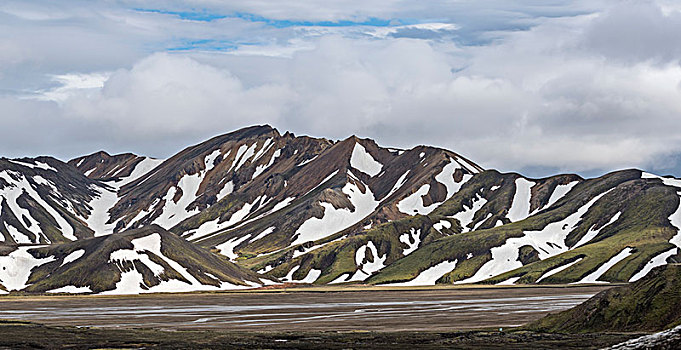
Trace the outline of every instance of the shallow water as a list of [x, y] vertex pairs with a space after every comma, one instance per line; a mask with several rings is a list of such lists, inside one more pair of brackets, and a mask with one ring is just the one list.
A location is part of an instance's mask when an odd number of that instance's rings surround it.
[[0, 299], [0, 319], [20, 319], [52, 324], [105, 327], [155, 327], [167, 329], [194, 328], [214, 328], [240, 330], [330, 330], [443, 330], [517, 326], [539, 318], [548, 313], [567, 309], [580, 303], [604, 288], [602, 287], [575, 287], [571, 288], [523, 288], [467, 290], [463, 289], [420, 291], [381, 291], [316, 293], [306, 292], [280, 293], [240, 293], [172, 295], [149, 295], [137, 297], [50, 297], [27, 299]]

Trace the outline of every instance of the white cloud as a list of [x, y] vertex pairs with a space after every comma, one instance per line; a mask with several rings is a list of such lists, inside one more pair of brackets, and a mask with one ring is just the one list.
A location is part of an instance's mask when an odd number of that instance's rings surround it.
[[[316, 20], [399, 16], [411, 9], [420, 16], [442, 14], [437, 21], [385, 29], [360, 27], [332, 28], [310, 26], [279, 28], [237, 18], [226, 18], [207, 23], [184, 21], [170, 14], [146, 14], [118, 9], [99, 9], [105, 25], [95, 26], [91, 17], [82, 14], [95, 29], [93, 35], [121, 40], [101, 52], [111, 56], [106, 64], [98, 64], [94, 53], [55, 54], [52, 48], [30, 49], [0, 35], [0, 46], [14, 47], [14, 54], [0, 55], [0, 62], [13, 62], [15, 69], [4, 71], [18, 80], [17, 67], [33, 67], [25, 62], [57, 59], [47, 76], [61, 79], [59, 86], [42, 87], [43, 99], [55, 101], [18, 101], [10, 96], [0, 100], [8, 130], [29, 131], [42, 142], [18, 146], [12, 138], [0, 139], [2, 149], [28, 154], [53, 152], [67, 157], [101, 148], [163, 156], [213, 135], [248, 125], [270, 123], [282, 130], [340, 139], [352, 134], [373, 137], [381, 144], [409, 147], [421, 143], [451, 148], [486, 166], [510, 170], [526, 168], [548, 168], [569, 171], [607, 170], [624, 167], [669, 168], [668, 159], [681, 154], [681, 137], [677, 136], [681, 123], [681, 55], [675, 29], [679, 24], [679, 13], [651, 2], [631, 11], [626, 3], [606, 3], [605, 9], [591, 14], [583, 3], [541, 7], [497, 3], [498, 11], [486, 11], [481, 7], [469, 7], [472, 18], [491, 17], [477, 24], [465, 19], [448, 4], [434, 4], [431, 8], [391, 1], [386, 11], [377, 7], [360, 13], [331, 1], [329, 18], [313, 9], [309, 2], [277, 6], [264, 2], [250, 2], [246, 5], [202, 2], [195, 6], [248, 11], [273, 18]], [[189, 49], [174, 53], [156, 53], [181, 33], [191, 40], [202, 38], [243, 41], [228, 53]], [[448, 36], [430, 35], [407, 39], [390, 36], [404, 29], [446, 31]], [[634, 33], [645, 50], [612, 33]], [[80, 33], [57, 26], [55, 38]], [[28, 31], [19, 36], [30, 42], [38, 39]], [[35, 29], [37, 34], [49, 30], [55, 23]], [[42, 23], [52, 20], [24, 15]], [[121, 30], [115, 23], [124, 23], [131, 27]], [[111, 52], [123, 47], [121, 57]], [[590, 6], [605, 6], [599, 2], [589, 2]], [[460, 43], [473, 41], [479, 44], [469, 46]]]
[[196, 61], [186, 57], [164, 54], [155, 54], [138, 62], [129, 70], [120, 70], [112, 74], [97, 95], [77, 95], [64, 102], [64, 112], [72, 118], [88, 121], [106, 122], [117, 126], [130, 137], [146, 136], [163, 137], [185, 133], [219, 132], [236, 128], [245, 124], [268, 123], [275, 122], [284, 108], [283, 104], [290, 99], [290, 91], [284, 87], [271, 84], [246, 89], [239, 79], [228, 72]]
[[41, 100], [58, 102], [63, 102], [75, 96], [90, 96], [91, 93], [96, 93], [103, 87], [105, 82], [109, 79], [110, 73], [102, 73], [78, 74], [74, 73], [70, 74], [54, 75], [51, 79], [59, 85], [57, 87], [44, 91], [38, 91], [36, 96], [28, 96]]

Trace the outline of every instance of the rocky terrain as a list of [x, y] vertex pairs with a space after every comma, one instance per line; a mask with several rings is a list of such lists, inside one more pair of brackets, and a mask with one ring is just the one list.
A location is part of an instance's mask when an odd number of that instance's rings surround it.
[[[588, 180], [570, 173], [535, 180], [519, 174], [485, 170], [460, 154], [434, 147], [418, 146], [408, 150], [380, 147], [374, 140], [351, 137], [339, 141], [282, 133], [268, 126], [254, 126], [216, 137], [185, 149], [165, 161], [132, 154], [111, 155], [99, 152], [64, 162], [50, 157], [0, 160], [0, 293], [18, 290], [25, 292], [133, 293], [251, 287], [280, 282], [325, 284], [362, 283], [382, 285], [485, 284], [546, 284], [634, 282], [649, 274], [655, 267], [679, 261], [681, 214], [680, 202], [681, 180], [659, 176], [634, 169], [619, 171]], [[96, 262], [88, 258], [93, 251], [100, 257]]]

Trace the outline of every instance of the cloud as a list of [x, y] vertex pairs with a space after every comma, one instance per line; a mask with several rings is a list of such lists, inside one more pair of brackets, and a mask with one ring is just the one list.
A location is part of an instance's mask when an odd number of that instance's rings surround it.
[[[278, 28], [244, 18], [214, 17], [205, 21], [187, 20], [170, 13], [145, 13], [114, 8], [98, 8], [105, 24], [97, 26], [89, 15], [71, 12], [58, 18], [84, 17], [97, 35], [120, 40], [123, 55], [117, 56], [107, 49], [108, 63], [99, 65], [94, 57], [52, 53], [51, 48], [35, 51], [22, 45], [4, 60], [14, 60], [14, 68], [5, 70], [7, 86], [16, 86], [21, 78], [33, 78], [39, 88], [25, 87], [40, 98], [28, 100], [6, 95], [0, 101], [3, 125], [41, 140], [28, 146], [11, 137], [0, 139], [0, 145], [7, 155], [50, 153], [66, 158], [102, 148], [114, 152], [127, 151], [164, 157], [189, 144], [248, 125], [267, 123], [296, 133], [340, 139], [353, 134], [375, 138], [381, 144], [401, 147], [428, 144], [452, 149], [486, 166], [508, 171], [528, 170], [531, 175], [545, 175], [554, 171], [592, 173], [627, 167], [670, 170], [681, 152], [681, 117], [681, 70], [675, 36], [679, 13], [675, 8], [650, 2], [630, 11], [627, 3], [578, 2], [531, 6], [512, 2], [494, 3], [495, 10], [469, 4], [436, 3], [427, 8], [409, 3], [388, 1], [384, 9], [371, 8], [360, 13], [331, 1], [325, 5], [331, 17], [316, 12], [308, 2], [277, 6], [267, 2], [231, 3], [169, 3], [173, 12], [189, 5], [223, 12], [243, 11], [281, 20], [327, 20], [404, 17], [410, 10], [422, 23], [399, 23], [385, 27], [367, 26], [323, 27], [308, 25]], [[58, 61], [45, 72], [29, 73], [28, 67], [38, 67], [41, 53]], [[644, 50], [626, 42], [627, 35], [611, 38], [614, 33], [635, 33]], [[202, 41], [178, 51], [167, 51], [188, 39]], [[77, 33], [60, 27], [71, 20], [57, 25], [56, 37]], [[209, 48], [214, 43], [234, 43], [234, 49]], [[132, 24], [132, 29], [120, 29], [112, 19]], [[41, 32], [56, 25], [52, 22], [34, 30]], [[27, 41], [36, 40], [32, 33], [20, 33]], [[4, 37], [4, 46], [17, 45], [13, 39]], [[41, 86], [39, 76], [48, 78]]]
[[673, 60], [678, 63], [681, 56], [681, 27], [681, 11], [673, 9], [665, 10], [655, 2], [647, 1], [625, 1], [619, 5], [607, 10], [587, 26], [584, 41], [586, 47], [611, 59], [628, 62], [650, 61], [656, 63], [666, 63]]
[[[159, 138], [179, 138], [188, 143], [190, 137], [205, 137], [232, 130], [247, 124], [274, 123], [284, 108], [283, 104], [290, 100], [290, 91], [284, 87], [272, 84], [266, 84], [251, 88], [244, 87], [240, 80], [227, 71], [197, 62], [191, 58], [162, 53], [152, 55], [138, 62], [129, 70], [122, 69], [113, 73], [97, 94], [77, 94], [62, 102], [63, 113], [73, 122], [95, 123], [108, 125], [116, 140], [136, 144], [140, 138], [146, 138], [145, 143], [152, 144]], [[167, 150], [152, 149], [154, 153], [167, 155]]]

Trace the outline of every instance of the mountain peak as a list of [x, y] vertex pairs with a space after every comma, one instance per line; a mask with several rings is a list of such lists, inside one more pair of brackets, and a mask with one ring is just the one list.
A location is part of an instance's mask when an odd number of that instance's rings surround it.
[[[128, 153], [113, 155], [101, 151], [69, 161], [69, 166], [55, 159], [0, 160], [0, 193], [0, 245], [23, 243], [56, 244], [119, 233], [145, 227], [152, 231], [168, 230], [183, 240], [182, 246], [207, 248], [242, 266], [283, 280], [312, 282], [421, 283], [423, 272], [440, 265], [442, 269], [429, 283], [569, 283], [583, 281], [628, 281], [653, 259], [674, 259], [677, 227], [681, 227], [678, 191], [681, 180], [659, 177], [636, 170], [619, 171], [591, 180], [568, 174], [532, 180], [515, 173], [487, 171], [453, 151], [422, 145], [407, 149], [384, 148], [373, 140], [352, 135], [340, 141], [283, 133], [268, 125], [253, 125], [188, 147], [166, 160], [156, 160]], [[595, 269], [611, 260], [623, 263], [607, 273]], [[504, 247], [513, 259], [497, 256], [493, 247]], [[159, 234], [161, 241], [174, 243], [169, 233]], [[133, 244], [142, 236], [135, 236], [126, 245]], [[214, 258], [201, 254], [203, 260]]]

